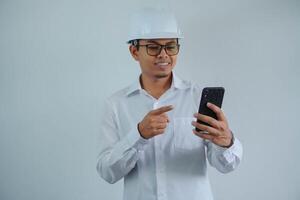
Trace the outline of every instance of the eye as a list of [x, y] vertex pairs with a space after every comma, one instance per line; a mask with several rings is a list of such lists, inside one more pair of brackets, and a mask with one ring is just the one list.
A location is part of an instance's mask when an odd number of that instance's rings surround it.
[[174, 50], [178, 47], [175, 45], [170, 45], [165, 47], [167, 48], [165, 49], [170, 50]]
[[151, 50], [159, 50], [160, 48], [160, 46], [158, 45], [148, 45], [148, 49]]

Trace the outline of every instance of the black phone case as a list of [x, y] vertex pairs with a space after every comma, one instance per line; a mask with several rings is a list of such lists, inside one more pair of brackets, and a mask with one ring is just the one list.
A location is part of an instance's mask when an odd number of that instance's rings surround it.
[[[208, 102], [212, 103], [220, 108], [221, 108], [225, 90], [223, 87], [204, 87], [202, 91], [201, 99], [199, 107], [198, 113], [205, 115], [207, 115], [216, 119], [217, 119], [217, 117], [215, 113], [210, 109], [206, 106]], [[210, 125], [206, 123], [199, 120], [197, 120], [197, 122], [208, 126]], [[197, 127], [196, 130], [196, 131], [200, 131]]]

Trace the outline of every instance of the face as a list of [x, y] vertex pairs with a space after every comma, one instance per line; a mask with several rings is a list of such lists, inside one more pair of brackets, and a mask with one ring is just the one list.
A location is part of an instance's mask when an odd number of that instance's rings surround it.
[[[147, 76], [153, 79], [165, 78], [171, 75], [171, 73], [176, 64], [177, 56], [177, 55], [170, 56], [167, 54], [165, 49], [162, 49], [159, 55], [155, 56], [151, 56], [147, 54], [147, 51], [146, 46], [140, 46], [138, 51], [136, 47], [131, 45], [130, 47], [130, 51], [134, 59], [138, 61], [140, 65], [142, 73], [142, 75]], [[155, 44], [166, 45], [177, 44], [177, 40], [175, 39], [152, 39], [150, 40], [140, 40], [139, 43], [140, 45]]]

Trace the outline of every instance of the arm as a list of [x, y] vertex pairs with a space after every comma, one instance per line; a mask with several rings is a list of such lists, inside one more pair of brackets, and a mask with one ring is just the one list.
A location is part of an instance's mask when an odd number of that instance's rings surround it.
[[227, 148], [228, 147], [222, 147], [215, 144], [209, 141], [206, 141], [207, 151], [207, 156], [209, 163], [219, 171], [223, 173], [227, 173], [233, 171], [239, 164], [242, 158], [243, 150], [242, 145], [238, 139], [233, 137], [233, 142], [231, 146]]
[[134, 167], [138, 159], [138, 152], [143, 149], [143, 147], [147, 142], [147, 140], [143, 139], [138, 132], [137, 127], [133, 127], [132, 130], [125, 134], [125, 137], [120, 137], [119, 130], [117, 125], [117, 121], [116, 114], [113, 110], [113, 105], [108, 101], [105, 106], [105, 110], [103, 119], [101, 125], [100, 137], [98, 141], [100, 142], [99, 147], [99, 153], [97, 161], [97, 170], [100, 176], [105, 180], [110, 183], [115, 183], [129, 173]]
[[238, 139], [235, 138], [229, 128], [227, 120], [222, 110], [218, 107], [212, 104], [208, 103], [208, 107], [216, 113], [217, 119], [204, 115], [197, 113], [196, 112], [194, 116], [199, 120], [207, 123], [209, 126], [195, 122], [191, 123], [196, 127], [202, 131], [193, 130], [194, 134], [200, 137], [206, 141], [207, 151], [207, 157], [210, 164], [223, 173], [227, 173], [234, 170], [239, 164], [241, 160], [243, 151], [242, 146]]

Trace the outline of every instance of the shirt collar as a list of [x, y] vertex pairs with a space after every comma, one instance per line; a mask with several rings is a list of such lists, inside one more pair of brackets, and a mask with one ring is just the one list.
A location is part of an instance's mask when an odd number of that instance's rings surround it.
[[[178, 77], [176, 76], [174, 72], [172, 72], [172, 81], [170, 89], [185, 89], [189, 87], [189, 86], [186, 82], [182, 80]], [[139, 78], [129, 86], [129, 87], [126, 94], [128, 96], [138, 91], [141, 91], [142, 89], [140, 82], [140, 75]]]

